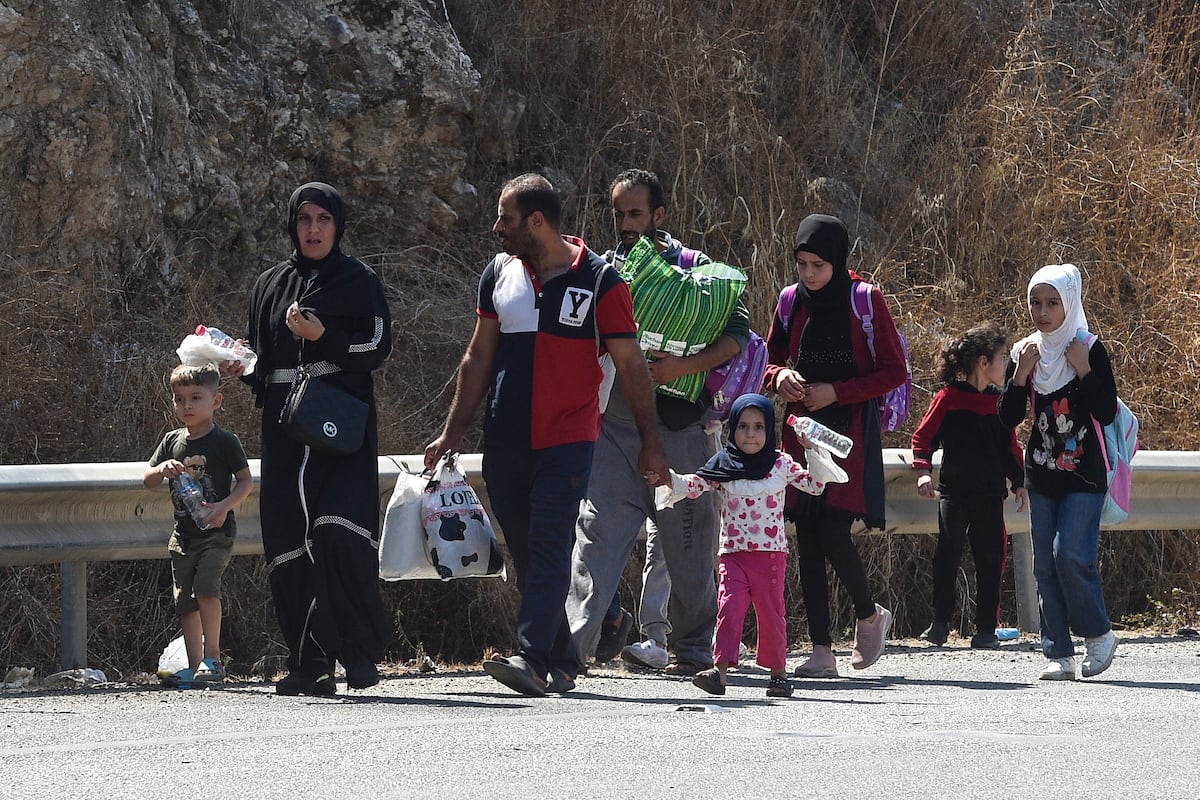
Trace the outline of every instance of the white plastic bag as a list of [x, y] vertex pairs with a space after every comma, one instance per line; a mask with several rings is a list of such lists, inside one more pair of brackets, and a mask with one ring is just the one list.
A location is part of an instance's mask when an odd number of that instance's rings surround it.
[[[234, 345], [234, 340], [223, 334], [217, 329], [199, 325], [194, 333], [185, 337], [176, 351], [181, 364], [188, 366], [201, 366], [208, 363], [218, 363], [224, 361], [236, 361], [242, 364], [246, 375], [253, 373], [257, 360], [256, 354], [244, 344]], [[221, 336], [213, 336], [214, 332]]]
[[806, 447], [805, 454], [809, 472], [813, 479], [827, 484], [832, 483], [848, 483], [848, 475], [843, 468], [834, 461], [829, 451], [820, 446]]
[[425, 545], [425, 530], [421, 521], [424, 491], [429, 482], [428, 478], [401, 470], [386, 509], [379, 550], [380, 577], [385, 580], [426, 579], [436, 579], [440, 577], [427, 555]]
[[159, 677], [165, 677], [173, 674], [189, 666], [184, 639], [181, 634], [167, 645], [160, 656], [157, 673]]
[[422, 521], [426, 536], [425, 546], [429, 559], [440, 578], [444, 580], [466, 577], [506, 577], [504, 559], [490, 521], [478, 497], [456, 464], [455, 454], [446, 454], [439, 463], [434, 479], [424, 493]]

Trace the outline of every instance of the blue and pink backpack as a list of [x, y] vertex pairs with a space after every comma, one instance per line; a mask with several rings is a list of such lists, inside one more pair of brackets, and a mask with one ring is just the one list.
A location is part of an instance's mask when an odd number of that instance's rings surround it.
[[[1138, 435], [1141, 424], [1124, 402], [1118, 398], [1116, 415], [1110, 424], [1103, 426], [1092, 416], [1092, 421], [1106, 466], [1108, 486], [1101, 512], [1101, 524], [1119, 524], [1128, 518], [1131, 504], [1132, 472], [1131, 460], [1139, 448]], [[1095, 334], [1082, 329], [1076, 332], [1076, 338], [1090, 349], [1097, 338]]]
[[[906, 341], [902, 333], [897, 332], [905, 362], [907, 377], [903, 383], [884, 394], [880, 401], [880, 422], [882, 431], [895, 431], [903, 425], [910, 411], [912, 379]], [[852, 282], [852, 308], [863, 329], [872, 359], [876, 358], [874, 339], [873, 312], [871, 297], [871, 285], [860, 279]], [[797, 284], [791, 284], [780, 292], [778, 307], [783, 330], [788, 331], [794, 309]]]

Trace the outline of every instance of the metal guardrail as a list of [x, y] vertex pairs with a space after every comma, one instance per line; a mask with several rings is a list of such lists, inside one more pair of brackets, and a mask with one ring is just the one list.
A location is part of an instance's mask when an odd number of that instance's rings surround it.
[[[165, 488], [146, 490], [142, 483], [145, 462], [95, 464], [0, 465], [0, 567], [56, 563], [61, 564], [63, 667], [72, 668], [86, 664], [86, 563], [92, 561], [167, 558], [166, 541], [174, 521], [171, 500]], [[1134, 459], [1132, 516], [1115, 530], [1200, 530], [1200, 452], [1142, 451]], [[937, 504], [918, 496], [907, 450], [884, 450], [888, 533], [937, 533]], [[1027, 515], [1018, 513], [1010, 502], [1005, 520], [1013, 537], [1012, 557], [1017, 586], [1019, 623], [1024, 630], [1037, 630], [1037, 609]], [[238, 532], [234, 554], [262, 554], [257, 494], [260, 462], [250, 461], [256, 489], [237, 512]], [[421, 455], [380, 456], [380, 509], [385, 506], [399, 471], [418, 472], [424, 467]], [[472, 484], [485, 498], [479, 454], [463, 454], [458, 462]]]

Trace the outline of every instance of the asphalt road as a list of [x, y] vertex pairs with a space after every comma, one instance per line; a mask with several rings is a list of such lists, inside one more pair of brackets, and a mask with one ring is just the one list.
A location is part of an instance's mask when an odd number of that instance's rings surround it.
[[614, 667], [595, 669], [569, 696], [532, 699], [513, 694], [475, 669], [392, 675], [375, 688], [330, 699], [277, 697], [269, 684], [233, 681], [209, 690], [180, 691], [142, 685], [113, 685], [87, 689], [0, 691], [0, 797], [7, 798], [422, 798], [794, 798], [1189, 798], [1200, 798], [1200, 640], [1124, 634], [1111, 670], [1096, 678], [1064, 684], [1036, 680], [1042, 661], [1030, 638], [995, 652], [972, 652], [958, 639], [942, 649], [911, 641], [893, 644], [876, 668], [851, 675], [846, 650], [839, 651], [842, 679], [800, 681], [793, 699], [767, 700], [764, 673], [756, 669], [732, 673], [728, 695], [715, 699], [682, 680]]

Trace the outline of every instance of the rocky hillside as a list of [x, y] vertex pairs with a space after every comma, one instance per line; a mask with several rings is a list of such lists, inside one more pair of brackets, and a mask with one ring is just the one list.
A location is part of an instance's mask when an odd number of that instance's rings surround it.
[[[65, 401], [87, 402], [103, 424], [114, 415], [140, 427], [147, 417], [129, 412], [131, 402], [161, 417], [156, 395], [172, 349], [189, 325], [205, 320], [242, 331], [246, 290], [259, 270], [286, 255], [282, 224], [289, 192], [298, 184], [317, 177], [337, 184], [353, 205], [347, 246], [377, 264], [396, 262], [400, 250], [450, 241], [477, 212], [476, 192], [466, 172], [476, 125], [479, 76], [446, 20], [421, 2], [94, 2], [66, 0], [0, 5], [0, 221], [0, 246], [5, 256], [7, 310], [0, 331], [0, 352], [16, 370], [0, 379], [16, 413], [0, 424], [0, 461], [140, 458], [159, 425], [153, 421], [145, 436], [101, 435], [54, 412]], [[402, 278], [391, 281], [402, 313]]]

